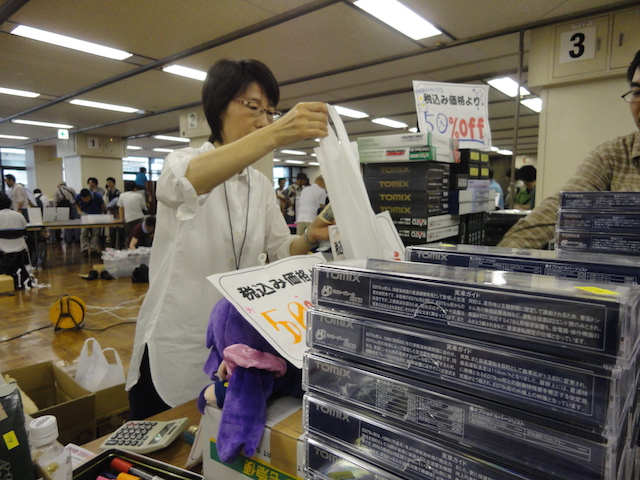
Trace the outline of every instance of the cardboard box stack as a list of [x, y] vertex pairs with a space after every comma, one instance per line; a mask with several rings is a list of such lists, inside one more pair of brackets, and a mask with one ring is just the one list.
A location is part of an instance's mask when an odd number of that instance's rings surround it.
[[560, 251], [576, 251], [600, 253], [630, 255], [640, 255], [640, 192], [561, 192], [555, 240], [556, 248]]
[[330, 456], [325, 464], [313, 463], [318, 447], [342, 451], [392, 475], [415, 480], [463, 478], [492, 479], [622, 480], [632, 478], [638, 434], [638, 383], [640, 286], [540, 275], [410, 262], [394, 262], [368, 259], [318, 264], [313, 269], [313, 308], [309, 313], [308, 342], [311, 348], [306, 358], [304, 380], [307, 390], [304, 405], [308, 468], [319, 473], [336, 465]]

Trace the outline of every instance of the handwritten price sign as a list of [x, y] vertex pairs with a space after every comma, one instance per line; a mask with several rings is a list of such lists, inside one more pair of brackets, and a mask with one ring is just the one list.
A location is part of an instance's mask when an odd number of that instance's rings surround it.
[[488, 85], [473, 85], [433, 82], [413, 81], [414, 93], [420, 131], [436, 133], [458, 139], [460, 148], [469, 148], [487, 150], [491, 147], [491, 135], [488, 118]]
[[311, 273], [314, 264], [327, 261], [322, 254], [293, 256], [267, 265], [218, 274], [206, 277], [214, 285], [280, 354], [298, 368], [302, 367], [304, 353], [306, 349], [306, 312], [311, 306]]

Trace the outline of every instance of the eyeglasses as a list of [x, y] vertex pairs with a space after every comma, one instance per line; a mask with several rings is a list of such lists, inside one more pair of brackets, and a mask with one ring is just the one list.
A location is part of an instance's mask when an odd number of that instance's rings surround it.
[[629, 103], [635, 103], [640, 102], [640, 89], [634, 89], [636, 90], [631, 90], [620, 97], [626, 102]]
[[266, 109], [256, 102], [244, 100], [237, 98], [233, 100], [244, 105], [249, 109], [254, 117], [259, 117], [266, 113], [268, 118], [272, 121], [278, 120], [282, 116], [282, 112], [275, 110]]

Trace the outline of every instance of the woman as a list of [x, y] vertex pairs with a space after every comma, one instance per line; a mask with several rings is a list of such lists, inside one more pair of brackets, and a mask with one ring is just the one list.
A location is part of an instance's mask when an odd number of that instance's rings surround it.
[[130, 401], [132, 419], [144, 418], [194, 398], [211, 380], [201, 371], [209, 352], [204, 345], [209, 314], [221, 295], [205, 277], [212, 274], [259, 265], [258, 255], [265, 251], [272, 262], [290, 255], [307, 253], [319, 239], [328, 237], [325, 222], [316, 223], [326, 228], [311, 228], [302, 236], [292, 236], [275, 201], [270, 181], [250, 165], [278, 148], [301, 140], [327, 136], [327, 110], [325, 104], [316, 102], [299, 104], [281, 118], [274, 109], [279, 99], [279, 87], [267, 66], [256, 60], [221, 60], [210, 68], [203, 87], [203, 107], [212, 132], [210, 140], [201, 147], [178, 150], [167, 156], [157, 186], [157, 224], [150, 264], [150, 288], [140, 311], [127, 385]]

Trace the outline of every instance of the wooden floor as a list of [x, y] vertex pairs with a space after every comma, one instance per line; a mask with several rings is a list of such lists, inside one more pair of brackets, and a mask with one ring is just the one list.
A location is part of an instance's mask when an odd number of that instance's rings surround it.
[[[103, 348], [112, 347], [117, 350], [127, 373], [129, 365], [135, 330], [135, 322], [139, 308], [149, 285], [132, 282], [130, 277], [111, 280], [99, 280], [87, 281], [78, 275], [89, 273], [94, 264], [101, 264], [103, 260], [98, 255], [88, 258], [81, 256], [79, 243], [58, 243], [49, 245], [48, 268], [37, 268], [34, 274], [40, 287], [6, 294], [0, 294], [0, 372], [37, 363], [52, 361], [71, 376], [75, 374], [77, 359], [86, 338], [95, 337]], [[50, 307], [66, 293], [83, 299], [88, 308], [82, 329], [55, 330], [49, 316]]]

